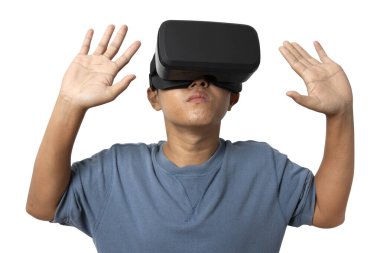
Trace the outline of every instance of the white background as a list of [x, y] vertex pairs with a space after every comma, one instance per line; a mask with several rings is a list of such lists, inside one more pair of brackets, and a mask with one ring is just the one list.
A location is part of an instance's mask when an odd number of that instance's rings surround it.
[[0, 53], [0, 104], [1, 120], [0, 143], [1, 153], [0, 200], [1, 233], [0, 252], [80, 252], [85, 253], [96, 252], [91, 239], [76, 229], [39, 221], [27, 215], [24, 208], [35, 156], [58, 92], [63, 74], [80, 47], [87, 28], [94, 28], [96, 43], [108, 24], [128, 24], [129, 30], [124, 48], [136, 39], [142, 40], [142, 46], [133, 60], [120, 74], [117, 79], [128, 73], [136, 74], [137, 78], [129, 88], [112, 103], [90, 110], [86, 116], [73, 150], [73, 160], [83, 159], [117, 142], [142, 142], [151, 143], [165, 138], [162, 115], [150, 108], [145, 93], [148, 83], [149, 63], [154, 52], [157, 29], [165, 19], [194, 19], [251, 24], [258, 31], [262, 53], [262, 60], [259, 69], [243, 87], [240, 101], [224, 119], [221, 136], [232, 141], [252, 139], [267, 142], [289, 156], [294, 161], [316, 172], [322, 156], [325, 128], [324, 116], [302, 108], [284, 95], [287, 90], [305, 91], [302, 80], [292, 71], [278, 51], [283, 40], [297, 41], [315, 56], [312, 40], [319, 40], [331, 58], [343, 66], [351, 82], [355, 100], [356, 146], [356, 172], [345, 222], [342, 226], [328, 231], [311, 227], [289, 228], [285, 236], [281, 252], [380, 252], [378, 231], [380, 226], [379, 182], [378, 146], [379, 136], [379, 63], [379, 8], [375, 6], [376, 1], [333, 1], [329, 0], [307, 1], [302, 0], [282, 1], [269, 0], [263, 1], [170, 1], [166, 0], [152, 1], [142, 0], [138, 1], [96, 0], [72, 1], [13, 0], [0, 2]]

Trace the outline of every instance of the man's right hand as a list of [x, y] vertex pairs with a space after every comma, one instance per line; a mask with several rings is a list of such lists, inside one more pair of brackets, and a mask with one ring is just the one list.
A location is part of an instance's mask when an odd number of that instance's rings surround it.
[[109, 25], [99, 44], [92, 55], [88, 55], [93, 34], [93, 30], [88, 31], [80, 51], [68, 69], [64, 77], [59, 95], [40, 146], [35, 162], [26, 208], [28, 213], [41, 220], [53, 220], [58, 204], [70, 182], [71, 172], [71, 154], [74, 143], [86, 110], [92, 107], [109, 102], [114, 99], [127, 88], [130, 83], [136, 76], [127, 74], [120, 82], [113, 84], [115, 76], [129, 61], [141, 45], [139, 41], [134, 42], [117, 60], [112, 61], [121, 46], [127, 32], [127, 26], [122, 26], [112, 43], [108, 45], [115, 26]]
[[63, 79], [59, 96], [63, 99], [79, 109], [86, 110], [92, 107], [107, 103], [113, 100], [126, 89], [135, 77], [134, 75], [127, 75], [122, 80], [117, 83], [113, 83], [116, 75], [131, 59], [141, 45], [140, 41], [135, 41], [119, 58], [112, 62], [112, 60], [118, 52], [126, 35], [128, 29], [126, 25], [122, 26], [110, 45], [109, 42], [115, 29], [114, 25], [109, 25], [93, 54], [88, 55], [94, 31], [91, 28], [87, 33], [80, 51], [67, 70]]

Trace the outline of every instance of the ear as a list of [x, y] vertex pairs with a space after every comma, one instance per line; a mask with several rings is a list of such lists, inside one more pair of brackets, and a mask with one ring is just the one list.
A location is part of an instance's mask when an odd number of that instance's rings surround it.
[[233, 106], [239, 101], [240, 93], [234, 93], [232, 92], [230, 96], [230, 104], [228, 110], [229, 112]]
[[161, 108], [158, 97], [158, 90], [153, 90], [153, 89], [149, 87], [147, 90], [147, 97], [153, 109], [155, 109], [157, 111], [161, 110]]

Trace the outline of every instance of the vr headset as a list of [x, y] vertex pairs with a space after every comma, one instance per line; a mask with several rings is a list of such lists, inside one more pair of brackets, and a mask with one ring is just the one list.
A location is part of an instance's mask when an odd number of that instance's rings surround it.
[[260, 63], [260, 47], [257, 33], [251, 26], [240, 24], [200, 21], [169, 20], [162, 23], [158, 32], [157, 45], [156, 50], [150, 65], [150, 72], [149, 76], [151, 89], [162, 89], [183, 88], [187, 87], [195, 80], [201, 78], [206, 78], [215, 85], [236, 93], [242, 91], [242, 83], [248, 80], [251, 75], [256, 71]]

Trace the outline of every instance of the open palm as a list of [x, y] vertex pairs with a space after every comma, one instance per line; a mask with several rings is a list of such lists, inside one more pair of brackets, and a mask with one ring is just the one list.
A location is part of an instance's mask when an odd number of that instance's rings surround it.
[[67, 70], [62, 83], [60, 94], [82, 108], [86, 109], [112, 101], [114, 99], [127, 88], [130, 82], [134, 79], [134, 75], [128, 75], [119, 82], [114, 84], [115, 75], [128, 63], [140, 46], [140, 42], [136, 41], [115, 61], [111, 61], [117, 53], [125, 37], [127, 30], [127, 26], [122, 26], [112, 43], [108, 45], [111, 37], [114, 30], [114, 26], [109, 26], [92, 56], [88, 54], [93, 34], [93, 30], [88, 31], [79, 54], [75, 58]]
[[280, 51], [284, 57], [296, 73], [304, 80], [308, 94], [306, 95], [301, 95], [295, 91], [290, 91], [286, 94], [294, 99], [299, 104], [309, 109], [330, 115], [334, 115], [344, 112], [352, 103], [352, 91], [347, 77], [342, 68], [328, 57], [322, 47], [317, 41], [314, 45], [320, 59], [319, 61], [312, 57], [300, 46], [296, 43], [290, 43], [286, 41], [280, 48]]

